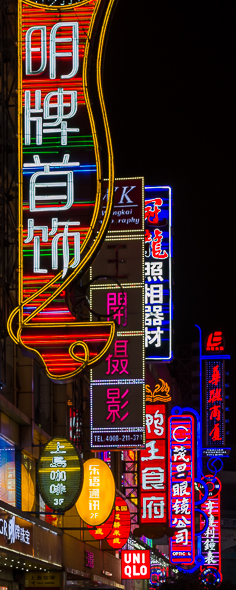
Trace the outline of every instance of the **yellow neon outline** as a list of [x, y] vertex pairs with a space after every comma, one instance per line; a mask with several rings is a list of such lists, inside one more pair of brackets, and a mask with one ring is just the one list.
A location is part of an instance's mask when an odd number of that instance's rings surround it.
[[69, 6], [62, 6], [64, 5], [54, 7], [52, 6], [48, 6], [40, 5], [32, 0], [24, 0], [25, 3], [35, 8], [38, 8], [47, 11], [62, 11], [73, 10], [83, 5], [90, 4], [88, 3], [92, 1], [90, 0], [81, 0], [81, 2], [77, 2], [74, 4]]
[[[88, 262], [90, 258], [97, 250], [107, 228], [110, 218], [113, 201], [114, 169], [114, 160], [110, 133], [103, 95], [101, 77], [101, 62], [106, 30], [110, 14], [115, 0], [109, 0], [102, 27], [99, 42], [97, 57], [97, 79], [98, 93], [105, 131], [108, 155], [108, 166], [109, 178], [107, 204], [100, 230], [89, 250], [83, 260], [74, 271], [53, 294], [23, 321], [23, 306], [28, 304], [31, 300], [35, 298], [35, 294], [23, 301], [23, 221], [22, 203], [23, 199], [22, 190], [22, 167], [23, 153], [22, 130], [22, 41], [21, 37], [22, 25], [22, 8], [23, 0], [18, 0], [18, 63], [19, 81], [18, 138], [19, 170], [18, 174], [19, 184], [19, 203], [18, 207], [19, 219], [19, 294], [18, 298], [19, 306], [13, 310], [8, 319], [7, 326], [9, 334], [15, 343], [21, 343], [24, 347], [20, 337], [21, 327], [29, 324], [30, 320], [34, 317], [62, 292], [83, 268]], [[102, 0], [98, 0], [93, 12], [89, 27], [85, 49], [83, 68], [83, 86], [86, 104], [93, 137], [95, 157], [97, 168], [97, 191], [94, 212], [90, 228], [82, 247], [81, 252], [85, 247], [93, 232], [99, 211], [101, 199], [101, 165], [95, 125], [87, 88], [87, 68], [90, 40], [95, 19]], [[62, 271], [37, 292], [37, 296], [43, 293], [54, 284], [59, 281], [62, 275]], [[13, 331], [12, 326], [13, 320], [19, 311], [19, 328], [16, 337]], [[87, 0], [82, 3], [78, 4], [78, 7], [86, 4]], [[25, 3], [35, 5], [28, 0], [24, 0]], [[74, 262], [72, 258], [69, 266]], [[40, 353], [35, 350], [36, 354]], [[44, 9], [47, 7], [39, 7]]]
[[67, 328], [71, 327], [76, 328], [83, 327], [81, 328], [90, 327], [110, 327], [110, 333], [106, 344], [97, 356], [91, 360], [81, 359], [73, 353], [73, 348], [76, 346], [82, 346], [86, 352], [87, 345], [82, 341], [77, 341], [70, 346], [68, 352], [73, 360], [78, 360], [78, 362], [83, 362], [83, 365], [79, 367], [72, 372], [63, 374], [59, 376], [52, 373], [48, 370], [44, 360], [40, 352], [22, 342], [21, 336], [22, 328], [18, 328], [18, 338], [17, 342], [21, 344], [21, 346], [37, 355], [41, 362], [48, 377], [55, 381], [68, 380], [75, 376], [85, 368], [97, 363], [106, 353], [112, 344], [115, 334], [115, 323], [112, 321], [105, 322], [77, 322], [73, 324], [68, 322], [58, 323], [55, 325], [55, 323], [39, 324], [35, 323], [26, 327], [31, 329], [38, 328], [55, 328], [55, 326], [60, 328]]

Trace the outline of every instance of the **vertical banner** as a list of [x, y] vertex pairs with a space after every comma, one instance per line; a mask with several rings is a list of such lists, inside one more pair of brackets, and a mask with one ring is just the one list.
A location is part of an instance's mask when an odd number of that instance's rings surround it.
[[[201, 568], [202, 572], [210, 567], [216, 568], [220, 573], [221, 569], [221, 534], [220, 511], [220, 501], [221, 483], [218, 478], [211, 476], [206, 476], [203, 478], [208, 486], [209, 492], [207, 500], [201, 505], [201, 510], [208, 516], [208, 526], [201, 537], [201, 552], [205, 559], [205, 564]], [[205, 524], [205, 520], [200, 513], [200, 527], [203, 528]]]
[[194, 563], [195, 557], [195, 533], [194, 510], [194, 418], [190, 415], [174, 415], [169, 418], [169, 439], [168, 443], [169, 457], [169, 521], [170, 527], [176, 529], [176, 533], [170, 540], [170, 561], [174, 564], [183, 564], [190, 565]]
[[[116, 323], [116, 332], [114, 347], [101, 363], [91, 371], [90, 391], [91, 395], [91, 449], [101, 449], [143, 447], [145, 443], [145, 360], [144, 337], [144, 182], [142, 178], [115, 179], [115, 202], [111, 226], [104, 243], [90, 271], [90, 303], [91, 313]], [[106, 203], [107, 193], [104, 193], [104, 208]], [[95, 276], [97, 280], [97, 284], [92, 283]]]
[[171, 191], [170, 187], [145, 187], [145, 339], [146, 361], [164, 361], [169, 362], [172, 358], [172, 289], [171, 266], [172, 251], [171, 222]]
[[225, 369], [225, 361], [220, 359], [213, 360], [215, 359], [210, 359], [205, 361], [206, 387], [206, 402], [207, 424], [207, 448], [213, 447], [219, 449], [225, 446], [225, 385], [224, 381]]
[[154, 525], [166, 523], [167, 519], [167, 477], [166, 454], [166, 408], [165, 404], [155, 403], [151, 404], [146, 401], [146, 449], [139, 452], [139, 487], [140, 493], [139, 497], [140, 515], [140, 525], [146, 524], [150, 524]]
[[[114, 0], [64, 0], [60, 2], [56, 0], [18, 0], [18, 60], [19, 97], [18, 140], [19, 168], [19, 301], [8, 322], [8, 331], [14, 342], [26, 349], [41, 362], [48, 376], [55, 381], [67, 381], [75, 377], [82, 369], [95, 362], [105, 353], [114, 336], [114, 322], [102, 324], [77, 322], [65, 302], [66, 289], [75, 278], [82, 275], [91, 263], [105, 236], [112, 210], [114, 175], [113, 156], [109, 128], [106, 114], [101, 81], [102, 53], [108, 21]], [[102, 216], [102, 163], [94, 114], [103, 127], [104, 136], [105, 158], [108, 165], [109, 179], [106, 206]], [[95, 79], [97, 95], [92, 101], [89, 92]]]

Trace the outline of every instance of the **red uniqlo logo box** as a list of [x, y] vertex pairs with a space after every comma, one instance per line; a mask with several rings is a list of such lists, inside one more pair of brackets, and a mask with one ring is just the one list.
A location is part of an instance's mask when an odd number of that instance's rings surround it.
[[150, 579], [150, 550], [125, 550], [121, 552], [121, 557], [122, 579]]

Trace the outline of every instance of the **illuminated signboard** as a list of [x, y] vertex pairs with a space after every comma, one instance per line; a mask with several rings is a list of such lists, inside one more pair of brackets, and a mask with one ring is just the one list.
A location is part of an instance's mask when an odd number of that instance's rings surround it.
[[80, 495], [76, 503], [77, 510], [80, 516], [87, 525], [99, 525], [105, 522], [111, 514], [115, 499], [115, 482], [111, 471], [105, 462], [99, 459], [94, 458], [86, 461], [83, 466], [84, 470], [84, 474], [83, 487]]
[[95, 540], [100, 540], [104, 539], [108, 536], [112, 529], [115, 515], [115, 511], [113, 510], [109, 518], [101, 525], [95, 528], [87, 526], [90, 533]]
[[206, 434], [207, 438], [207, 448], [219, 448], [224, 447], [225, 443], [225, 385], [224, 381], [225, 369], [225, 361], [220, 359], [214, 360], [210, 359], [205, 361], [206, 385], [206, 396], [207, 418], [207, 430]]
[[122, 550], [121, 553], [121, 579], [138, 579], [138, 580], [150, 578], [150, 550]]
[[171, 261], [172, 256], [171, 225], [171, 191], [170, 187], [145, 187], [145, 339], [146, 361], [170, 361], [172, 358], [172, 294]]
[[[219, 572], [221, 569], [221, 534], [220, 511], [220, 497], [221, 485], [220, 481], [212, 476], [205, 476], [203, 479], [207, 484], [209, 491], [207, 500], [201, 505], [201, 510], [208, 516], [208, 526], [204, 533], [201, 536], [201, 552], [205, 560], [205, 564], [201, 568], [201, 572], [210, 567], [216, 568]], [[202, 529], [205, 524], [205, 520], [200, 513], [200, 525]]]
[[140, 475], [139, 482], [139, 486], [140, 524], [161, 524], [166, 523], [167, 517], [167, 485], [166, 476], [167, 472], [166, 459], [166, 408], [165, 404], [155, 403], [151, 404], [146, 402], [146, 449], [139, 452], [139, 471]]
[[125, 500], [118, 496], [117, 495], [115, 502], [115, 516], [113, 525], [112, 529], [110, 533], [106, 539], [109, 545], [113, 548], [117, 550], [122, 548], [126, 543], [129, 537], [130, 531], [130, 514], [128, 506]]
[[209, 352], [209, 351], [214, 352], [219, 352], [224, 350], [225, 346], [223, 335], [221, 331], [214, 331], [216, 332], [210, 334], [207, 339], [206, 347], [206, 351]]
[[38, 463], [38, 482], [40, 493], [46, 505], [55, 510], [64, 512], [74, 505], [81, 490], [83, 478], [83, 470], [80, 458], [77, 451], [71, 442], [64, 438], [55, 437], [46, 444], [40, 456]]
[[[18, 0], [18, 46], [19, 50], [18, 87], [19, 221], [19, 301], [8, 322], [8, 330], [15, 343], [30, 351], [42, 363], [50, 379], [64, 381], [72, 378], [85, 367], [97, 361], [106, 351], [114, 336], [114, 326], [112, 322], [90, 324], [76, 321], [65, 302], [65, 291], [70, 283], [82, 275], [92, 262], [105, 236], [112, 210], [114, 175], [112, 146], [104, 102], [101, 80], [102, 57], [106, 31], [114, 0], [80, 0], [74, 7], [71, 0], [64, 0], [59, 3], [51, 1]], [[104, 141], [103, 158], [108, 167], [109, 179], [106, 206], [102, 217], [102, 164], [94, 112], [104, 130]], [[94, 82], [96, 86], [92, 98], [90, 94]]]
[[170, 561], [174, 564], [193, 564], [195, 559], [195, 548], [194, 499], [194, 418], [190, 415], [174, 415], [169, 418], [169, 439], [168, 443], [169, 449], [169, 521], [170, 527], [176, 529], [176, 533], [170, 540]]
[[[104, 319], [115, 320], [117, 330], [113, 348], [100, 364], [91, 369], [90, 391], [91, 409], [91, 449], [143, 447], [145, 442], [145, 374], [144, 324], [144, 182], [142, 178], [115, 179], [114, 210], [110, 229], [90, 272], [90, 309]], [[94, 277], [102, 277], [98, 284], [93, 283]]]

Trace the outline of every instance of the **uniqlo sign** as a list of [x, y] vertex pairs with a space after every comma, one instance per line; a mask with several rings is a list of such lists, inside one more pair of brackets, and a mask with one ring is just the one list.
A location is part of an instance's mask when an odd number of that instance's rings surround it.
[[125, 550], [121, 552], [121, 563], [122, 579], [150, 579], [150, 550]]
[[167, 505], [166, 492], [166, 404], [160, 404], [150, 404], [146, 405], [146, 441], [147, 439], [146, 449], [140, 452], [139, 466], [140, 482], [139, 486], [140, 492], [140, 523], [157, 524], [166, 522], [166, 507]]

